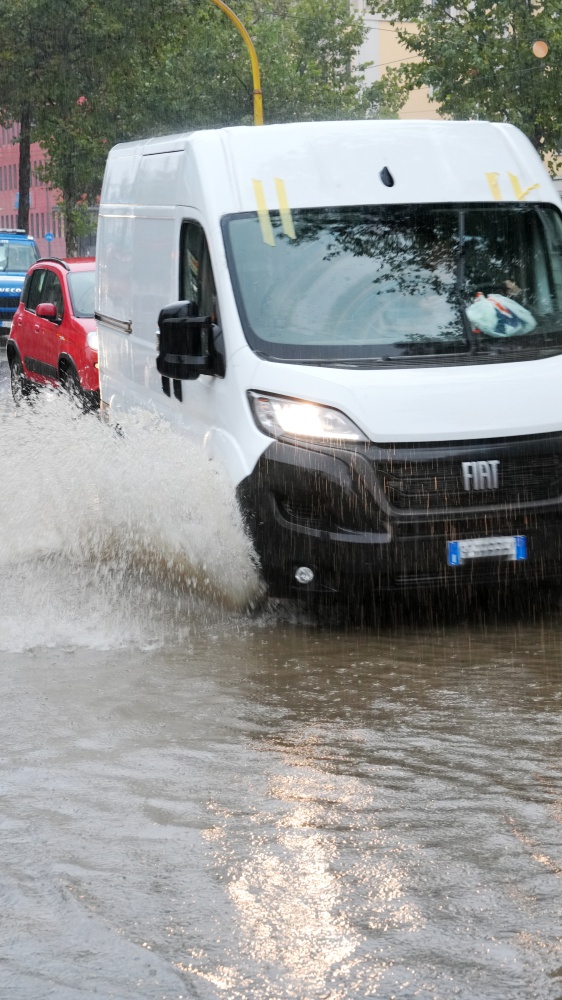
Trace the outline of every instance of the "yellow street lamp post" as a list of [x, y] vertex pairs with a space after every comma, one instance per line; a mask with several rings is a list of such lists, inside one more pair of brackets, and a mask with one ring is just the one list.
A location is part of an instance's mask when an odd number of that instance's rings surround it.
[[254, 45], [247, 31], [241, 21], [227, 5], [223, 0], [212, 0], [233, 22], [237, 27], [245, 42], [250, 56], [252, 70], [253, 84], [254, 125], [263, 125], [263, 105], [259, 65]]

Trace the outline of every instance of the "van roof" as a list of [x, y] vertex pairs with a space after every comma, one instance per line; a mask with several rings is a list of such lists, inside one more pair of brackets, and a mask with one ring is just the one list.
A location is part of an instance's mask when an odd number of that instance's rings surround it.
[[[160, 153], [187, 153], [194, 162], [198, 180], [210, 210], [217, 213], [256, 211], [256, 181], [262, 184], [267, 209], [278, 208], [278, 180], [282, 181], [290, 207], [387, 203], [421, 203], [504, 200], [559, 201], [542, 162], [527, 138], [512, 125], [479, 121], [377, 120], [326, 122], [304, 122], [262, 126], [238, 126], [150, 138], [116, 146], [110, 151], [110, 160], [133, 156], [139, 168], [144, 159]], [[145, 190], [143, 183], [136, 191], [131, 171], [123, 165], [123, 186], [119, 182], [119, 196], [107, 200], [143, 204]], [[194, 177], [182, 181], [179, 170], [175, 199], [177, 204], [192, 204]], [[169, 174], [165, 195], [168, 204], [173, 197]]]
[[148, 137], [117, 144], [112, 150], [112, 155], [121, 151], [135, 151], [147, 156], [165, 150], [174, 151], [183, 149], [190, 140], [206, 136], [220, 136], [227, 140], [251, 142], [260, 145], [285, 145], [296, 139], [300, 142], [307, 141], [311, 145], [320, 138], [341, 139], [356, 137], [363, 140], [375, 136], [381, 140], [390, 139], [394, 142], [433, 141], [440, 140], [449, 143], [457, 137], [471, 136], [473, 142], [482, 141], [488, 134], [514, 132], [521, 136], [519, 130], [510, 125], [479, 120], [463, 121], [440, 120], [360, 119], [352, 120], [292, 122], [260, 126], [228, 126], [218, 129], [200, 129], [166, 135]]

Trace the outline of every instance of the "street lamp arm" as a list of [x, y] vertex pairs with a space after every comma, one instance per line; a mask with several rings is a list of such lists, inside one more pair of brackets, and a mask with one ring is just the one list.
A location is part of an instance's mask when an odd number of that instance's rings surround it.
[[231, 19], [238, 29], [246, 44], [250, 56], [253, 82], [254, 125], [263, 125], [263, 105], [259, 65], [256, 51], [252, 41], [246, 29], [243, 24], [233, 11], [221, 0], [211, 0], [217, 6]]

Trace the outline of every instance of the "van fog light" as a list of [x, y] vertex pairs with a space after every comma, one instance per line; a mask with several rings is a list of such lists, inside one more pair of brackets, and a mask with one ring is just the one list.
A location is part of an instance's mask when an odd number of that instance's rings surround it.
[[295, 572], [295, 578], [298, 583], [303, 584], [307, 584], [311, 583], [314, 579], [314, 571], [310, 567], [300, 566]]

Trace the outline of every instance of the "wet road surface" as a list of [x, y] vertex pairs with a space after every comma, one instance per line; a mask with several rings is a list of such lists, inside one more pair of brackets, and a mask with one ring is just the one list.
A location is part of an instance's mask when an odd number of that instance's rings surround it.
[[[453, 607], [390, 608], [369, 629], [305, 617], [288, 608], [240, 609], [256, 587], [254, 563], [224, 482], [193, 452], [183, 466], [165, 428], [145, 419], [126, 425], [124, 439], [52, 398], [29, 413], [14, 413], [4, 385], [0, 393], [2, 479], [0, 681], [2, 732], [0, 839], [0, 997], [21, 1000], [241, 998], [249, 1000], [359, 1000], [364, 997], [484, 1000], [561, 1000], [562, 780], [560, 774], [562, 703], [562, 616], [557, 595], [519, 594], [501, 611], [482, 600]], [[165, 504], [159, 481], [166, 470]]]

